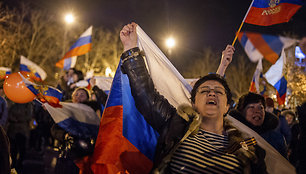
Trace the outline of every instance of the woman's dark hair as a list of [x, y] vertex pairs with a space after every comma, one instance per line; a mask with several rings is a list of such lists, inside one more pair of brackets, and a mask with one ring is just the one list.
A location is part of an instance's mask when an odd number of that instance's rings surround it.
[[82, 71], [77, 70], [73, 72], [75, 73], [73, 74], [76, 74], [78, 78], [78, 82], [79, 81], [84, 79], [84, 75], [83, 75]]
[[221, 76], [217, 74], [209, 74], [199, 79], [195, 84], [191, 92], [191, 99], [192, 103], [195, 103], [195, 98], [197, 91], [200, 85], [209, 80], [218, 81], [225, 89], [225, 90], [227, 97], [227, 102], [228, 104], [232, 104], [232, 95], [229, 87], [225, 79]]
[[261, 102], [265, 109], [266, 105], [265, 99], [264, 97], [260, 95], [255, 93], [250, 92], [246, 94], [245, 94], [239, 98], [239, 101], [237, 106], [237, 110], [241, 112], [243, 111], [245, 107], [249, 104]]
[[89, 90], [88, 89], [83, 87], [78, 87], [80, 88], [77, 88], [73, 91], [72, 96], [73, 96], [75, 92], [81, 90], [85, 91], [85, 92], [87, 96], [87, 97], [89, 101], [91, 96]]

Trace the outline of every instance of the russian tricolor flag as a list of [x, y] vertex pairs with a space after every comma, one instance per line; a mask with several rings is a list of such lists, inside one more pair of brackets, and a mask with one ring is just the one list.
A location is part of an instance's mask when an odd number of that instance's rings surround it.
[[93, 157], [95, 164], [92, 165], [92, 169], [94, 173], [115, 173], [127, 171], [138, 171], [138, 173], [149, 173], [152, 167], [156, 143], [159, 136], [157, 132], [145, 121], [143, 117], [136, 108], [134, 100], [132, 96], [127, 75], [126, 75], [121, 72], [121, 62], [117, 69], [107, 103], [106, 107], [103, 114]]
[[32, 82], [28, 80], [20, 73], [18, 74], [22, 77], [23, 81], [28, 89], [34, 94], [35, 94], [40, 101], [44, 103], [48, 102], [51, 106], [56, 107], [63, 107], [58, 103], [62, 100], [62, 96], [63, 96], [61, 91], [53, 87], [45, 85], [39, 85]]
[[6, 76], [10, 74], [11, 74], [11, 68], [4, 67], [0, 67], [0, 79], [5, 79]]
[[[120, 63], [113, 80], [111, 89], [107, 103], [101, 120], [100, 127], [93, 156], [83, 160], [91, 163], [91, 171], [96, 174], [100, 174], [126, 173], [149, 173], [152, 167], [156, 143], [159, 136], [157, 132], [145, 121], [143, 117], [136, 108], [134, 100], [131, 93], [128, 77], [121, 72]], [[191, 88], [190, 86], [161, 51], [139, 26], [137, 26], [138, 44], [141, 50], [145, 51], [148, 69], [154, 83], [156, 90], [167, 99], [175, 107], [184, 103], [189, 103], [189, 99], [190, 95], [189, 91]], [[83, 172], [86, 173], [85, 168], [86, 164], [78, 164]]]
[[302, 0], [254, 0], [254, 1], [250, 10], [246, 18], [245, 22], [251, 24], [257, 25], [266, 26], [272, 25], [280, 23], [288, 22], [290, 19], [298, 10], [303, 4]]
[[68, 52], [64, 55], [62, 59], [56, 63], [56, 66], [65, 70], [69, 70], [69, 69], [74, 67], [76, 62], [76, 57], [84, 54], [90, 51], [92, 44], [92, 26], [90, 26], [80, 37], [75, 43], [76, 44], [72, 45]]
[[277, 100], [279, 105], [281, 105], [285, 103], [286, 94], [287, 90], [287, 81], [284, 76], [283, 73], [283, 67], [284, 65], [285, 53], [283, 49], [281, 56], [280, 57], [275, 64], [271, 66], [269, 70], [267, 71], [265, 75], [264, 75], [267, 80], [277, 91]]
[[262, 76], [262, 69], [263, 71], [262, 64], [262, 60], [261, 58], [258, 62], [256, 69], [253, 76], [252, 81], [250, 86], [249, 91], [252, 92], [259, 94], [260, 93], [259, 86], [260, 77]]
[[282, 49], [292, 45], [296, 40], [289, 38], [278, 36], [262, 34], [258, 33], [246, 32], [240, 32], [238, 36], [238, 38], [246, 53], [252, 62], [256, 62], [261, 59], [264, 58], [273, 64], [276, 62], [279, 57], [282, 50]]
[[30, 79], [33, 79], [35, 81], [41, 81], [46, 79], [47, 75], [45, 71], [39, 66], [25, 57], [23, 56], [21, 56], [20, 61], [20, 71], [27, 72], [30, 74]]

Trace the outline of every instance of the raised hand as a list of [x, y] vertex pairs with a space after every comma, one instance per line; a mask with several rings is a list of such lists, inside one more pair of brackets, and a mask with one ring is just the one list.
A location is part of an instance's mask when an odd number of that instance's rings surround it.
[[235, 49], [233, 46], [229, 45], [227, 45], [226, 49], [222, 52], [222, 56], [220, 64], [218, 68], [217, 73], [218, 74], [222, 76], [224, 76], [225, 72], [225, 71], [230, 63], [231, 63], [232, 59]]
[[133, 22], [132, 23], [125, 25], [120, 32], [120, 38], [124, 48], [124, 51], [126, 51], [137, 46], [137, 39], [136, 28], [137, 24]]

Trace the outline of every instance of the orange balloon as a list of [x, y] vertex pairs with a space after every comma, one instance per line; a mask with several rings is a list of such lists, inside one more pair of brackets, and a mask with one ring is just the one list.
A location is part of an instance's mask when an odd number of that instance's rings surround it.
[[[9, 99], [16, 103], [27, 103], [33, 101], [35, 97], [35, 95], [27, 88], [20, 75], [16, 72], [11, 74], [6, 77], [3, 86], [4, 92]], [[23, 77], [29, 78], [27, 75], [27, 73], [21, 73], [25, 76]]]

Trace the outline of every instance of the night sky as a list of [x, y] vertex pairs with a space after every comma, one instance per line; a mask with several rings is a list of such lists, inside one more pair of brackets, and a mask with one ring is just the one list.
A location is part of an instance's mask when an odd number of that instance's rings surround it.
[[[173, 52], [180, 57], [189, 55], [194, 56], [201, 52], [204, 48], [209, 47], [217, 52], [221, 52], [227, 44], [231, 44], [234, 38], [236, 32], [251, 2], [251, 0], [164, 0], [23, 0], [29, 3], [35, 8], [43, 9], [62, 17], [65, 11], [71, 11], [77, 16], [77, 20], [83, 23], [90, 25], [107, 27], [122, 26], [127, 23], [134, 21], [140, 25], [143, 29], [161, 49], [165, 49], [164, 42], [167, 36], [172, 35], [177, 41], [177, 46]], [[289, 23], [277, 25], [270, 27], [258, 27], [245, 24], [242, 30], [247, 30], [258, 31], [273, 34], [283, 34], [285, 31], [300, 35], [306, 35], [306, 12], [305, 7], [302, 7]], [[21, 0], [5, 0], [6, 3], [12, 6], [17, 2]], [[238, 42], [236, 46], [238, 52], [242, 50]]]

